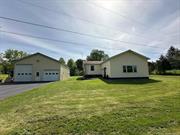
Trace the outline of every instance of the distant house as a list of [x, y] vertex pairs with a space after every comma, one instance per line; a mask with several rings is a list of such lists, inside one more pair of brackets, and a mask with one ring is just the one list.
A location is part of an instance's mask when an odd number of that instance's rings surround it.
[[85, 76], [101, 76], [109, 78], [148, 78], [149, 76], [148, 67], [148, 63], [147, 61], [149, 58], [131, 50], [129, 50], [124, 52], [109, 58], [105, 61], [84, 61], [83, 65], [84, 69]]
[[14, 65], [14, 81], [17, 82], [26, 82], [37, 81], [35, 82], [42, 81], [54, 81], [67, 79], [69, 76], [69, 68], [66, 66], [60, 64], [58, 60], [52, 58], [40, 53], [37, 53], [30, 55], [21, 59], [16, 61]]

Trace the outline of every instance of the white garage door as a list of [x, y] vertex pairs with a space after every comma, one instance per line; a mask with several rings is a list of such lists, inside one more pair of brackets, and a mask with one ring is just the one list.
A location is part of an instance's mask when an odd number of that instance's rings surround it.
[[32, 65], [16, 65], [15, 68], [15, 74], [14, 72], [15, 77], [15, 81], [18, 82], [27, 82], [32, 81]]
[[45, 72], [44, 70], [43, 77], [43, 81], [55, 81], [59, 80], [59, 71], [55, 70], [46, 70]]

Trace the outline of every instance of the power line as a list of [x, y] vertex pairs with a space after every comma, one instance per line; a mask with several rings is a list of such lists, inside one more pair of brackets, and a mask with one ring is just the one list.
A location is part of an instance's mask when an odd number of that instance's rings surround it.
[[[0, 32], [6, 33], [9, 34], [13, 34], [14, 35], [27, 37], [32, 38], [46, 40], [55, 42], [66, 43], [64, 44], [78, 45], [82, 47], [82, 44], [84, 47], [93, 48], [89, 46], [89, 44], [80, 43], [76, 42], [67, 41], [63, 40], [54, 39], [43, 37], [31, 35], [27, 34], [14, 32], [10, 31], [0, 30]], [[113, 48], [99, 47], [93, 46], [96, 48], [101, 48], [109, 51], [112, 50], [119, 50], [124, 51], [122, 49], [118, 48]], [[157, 52], [151, 52], [151, 54], [160, 54]]]
[[76, 32], [78, 31], [67, 30], [62, 28], [58, 28], [46, 25], [34, 23], [26, 21], [16, 19], [7, 17], [0, 16], [1, 19], [3, 19], [16, 22], [20, 23], [27, 24], [40, 27], [51, 29], [55, 30], [60, 31], [71, 33], [76, 34], [83, 36], [85, 36], [93, 38], [101, 39], [117, 42], [121, 42], [127, 44], [132, 44], [138, 46], [144, 46], [154, 48], [159, 48], [163, 49], [160, 47], [154, 46], [150, 46], [142, 43], [138, 43], [125, 41], [113, 39], [106, 37], [94, 35], [86, 33]]
[[25, 4], [29, 5], [43, 9], [47, 10], [45, 11], [50, 11], [59, 15], [60, 14], [64, 16], [65, 16], [78, 20], [88, 23], [102, 27], [108, 29], [112, 29], [110, 30], [116, 31], [122, 33], [130, 34], [130, 35], [145, 39], [148, 39], [149, 41], [149, 38], [145, 37], [141, 34], [132, 33], [125, 31], [121, 31], [117, 29], [119, 27], [113, 27], [111, 26], [98, 23], [92, 21], [79, 17], [76, 16], [76, 17], [64, 12], [62, 13], [61, 11], [54, 9], [49, 8], [39, 5], [29, 2], [21, 0], [17, 0], [17, 1], [22, 3]]
[[[145, 36], [141, 34], [135, 33], [131, 33], [126, 31], [122, 31], [118, 30], [118, 27], [115, 27], [111, 26], [98, 23], [97, 23], [93, 21], [88, 20], [83, 18], [71, 15], [65, 12], [63, 12], [59, 10], [53, 9], [39, 5], [32, 3], [28, 1], [20, 0], [15, 0], [24, 4], [25, 4], [29, 5], [43, 9], [47, 10], [45, 11], [50, 11], [59, 15], [60, 14], [64, 16], [65, 16], [78, 20], [88, 23], [102, 27], [108, 29], [112, 29], [110, 30], [116, 31], [122, 33], [130, 34], [131, 36], [135, 36], [141, 38], [149, 40], [150, 38]], [[150, 28], [146, 25], [140, 22], [133, 18], [130, 18], [124, 15], [122, 15], [120, 16], [124, 16], [127, 20], [129, 18], [131, 22], [134, 21], [143, 25], [149, 29]], [[99, 5], [89, 1], [89, 0], [87, 0], [90, 4], [94, 4], [98, 6], [99, 6]], [[111, 10], [104, 7], [101, 6], [102, 9], [103, 7], [106, 11], [106, 9], [109, 10]], [[120, 15], [120, 14], [118, 12], [114, 11], [115, 12]], [[157, 41], [161, 41], [163, 40], [159, 40]], [[160, 32], [157, 30], [156, 30], [156, 31]]]
[[[31, 35], [27, 34], [14, 32], [10, 31], [0, 30], [0, 32], [2, 32], [15, 35], [27, 37], [38, 39], [47, 40], [55, 42], [58, 42], [67, 44], [78, 45], [82, 46], [83, 44], [84, 47], [88, 47], [93, 48], [89, 46], [89, 44], [80, 43], [68, 41], [62, 40], [54, 39], [43, 37]], [[100, 48], [107, 49], [110, 50], [108, 49], [113, 49], [111, 48], [101, 47]], [[120, 49], [115, 49], [118, 50], [122, 50]]]

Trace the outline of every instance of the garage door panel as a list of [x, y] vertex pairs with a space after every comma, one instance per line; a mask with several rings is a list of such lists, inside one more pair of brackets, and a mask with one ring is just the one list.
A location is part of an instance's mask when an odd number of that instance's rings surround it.
[[15, 75], [14, 73], [15, 77], [15, 81], [18, 82], [27, 82], [32, 81], [32, 65], [16, 65], [15, 68]]
[[43, 77], [43, 81], [55, 81], [59, 80], [59, 71], [55, 70], [46, 70], [45, 72], [44, 70]]

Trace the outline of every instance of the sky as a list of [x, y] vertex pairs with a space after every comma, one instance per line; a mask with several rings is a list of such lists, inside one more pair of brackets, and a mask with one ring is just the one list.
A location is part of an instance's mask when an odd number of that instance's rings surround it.
[[[38, 52], [45, 54], [56, 59], [63, 57], [66, 61], [70, 58], [77, 59], [86, 59], [86, 56], [89, 55], [92, 49], [98, 49], [102, 50], [110, 56], [120, 53], [129, 49], [133, 50], [150, 58], [151, 62], [157, 60], [161, 54], [165, 54], [170, 46], [174, 46], [180, 49], [180, 0], [33, 0], [29, 1], [25, 0], [0, 0], [0, 52], [3, 52], [8, 49], [16, 49], [28, 52], [30, 54]], [[39, 24], [66, 30], [71, 32], [63, 31], [21, 23], [6, 19], [2, 19], [2, 17], [6, 17], [28, 22]], [[17, 35], [3, 32], [5, 31], [23, 34], [50, 39], [48, 40]], [[82, 34], [78, 34], [76, 33], [84, 33]]]

